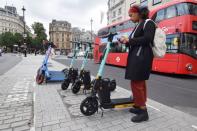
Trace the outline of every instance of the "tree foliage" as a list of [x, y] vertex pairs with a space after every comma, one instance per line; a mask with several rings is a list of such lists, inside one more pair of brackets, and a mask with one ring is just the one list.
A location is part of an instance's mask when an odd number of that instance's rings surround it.
[[33, 47], [38, 49], [42, 49], [42, 41], [47, 39], [47, 35], [46, 35], [44, 27], [42, 23], [38, 22], [34, 22], [34, 24], [32, 24], [32, 28], [34, 32], [34, 34], [37, 36], [33, 39], [32, 40], [32, 45]]
[[27, 43], [28, 48], [32, 48], [41, 49], [43, 48], [42, 43], [42, 41], [47, 39], [47, 34], [46, 36], [45, 30], [43, 24], [38, 22], [34, 22], [34, 25], [33, 23], [32, 28], [34, 32], [35, 35], [36, 33], [36, 37], [34, 38], [30, 37], [30, 35], [31, 34], [27, 33], [27, 37], [25, 39], [25, 42], [24, 39], [21, 33], [15, 33], [7, 32], [0, 34], [0, 46], [5, 46], [12, 49], [14, 45], [18, 45], [19, 47], [24, 44], [23, 42]]

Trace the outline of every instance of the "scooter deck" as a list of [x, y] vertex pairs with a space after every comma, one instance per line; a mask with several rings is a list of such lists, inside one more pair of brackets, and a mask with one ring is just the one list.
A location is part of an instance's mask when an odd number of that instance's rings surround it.
[[60, 82], [64, 81], [65, 77], [65, 76], [64, 72], [60, 71], [49, 71], [50, 76], [51, 77], [47, 78], [47, 82]]
[[104, 109], [117, 108], [123, 108], [130, 107], [134, 105], [133, 100], [130, 98], [121, 98], [119, 99], [111, 99], [111, 103], [106, 103], [102, 104], [102, 106]]

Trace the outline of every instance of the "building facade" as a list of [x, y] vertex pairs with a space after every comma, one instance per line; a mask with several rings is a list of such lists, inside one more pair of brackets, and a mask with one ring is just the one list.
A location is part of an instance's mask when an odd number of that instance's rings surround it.
[[71, 30], [71, 35], [72, 33], [71, 38], [72, 36], [72, 41], [80, 41], [81, 37], [81, 30], [77, 27], [73, 27]]
[[70, 43], [71, 39], [71, 25], [70, 23], [66, 21], [62, 21], [52, 20], [52, 23], [49, 24], [49, 31], [50, 41], [51, 41], [56, 45], [57, 49], [64, 50], [66, 54], [71, 51], [71, 41]]
[[129, 18], [128, 15], [128, 11], [130, 7], [131, 6], [137, 4], [137, 5], [148, 6], [148, 7], [151, 11], [151, 9], [162, 4], [164, 4], [173, 0], [108, 0], [108, 11], [107, 15], [108, 20], [108, 24], [110, 24], [118, 22], [125, 20]]
[[[23, 17], [18, 15], [17, 12], [16, 7], [10, 6], [5, 6], [5, 8], [0, 8], [0, 34], [6, 32], [19, 33], [23, 34], [24, 32], [24, 24]], [[30, 29], [26, 24], [25, 28], [25, 32], [26, 32], [30, 33], [31, 31]]]
[[[92, 42], [92, 44], [94, 40], [96, 35], [95, 34], [93, 31], [91, 35], [91, 31], [85, 31], [85, 29], [80, 30], [78, 27], [75, 27], [71, 29], [72, 31], [71, 30], [72, 34], [72, 41], [83, 42]], [[83, 45], [81, 50], [83, 50], [83, 52], [86, 48], [87, 47]], [[72, 43], [72, 49], [75, 47]]]

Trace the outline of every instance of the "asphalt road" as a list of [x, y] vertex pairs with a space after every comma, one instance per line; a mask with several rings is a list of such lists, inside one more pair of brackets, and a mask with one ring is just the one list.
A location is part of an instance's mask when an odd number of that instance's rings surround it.
[[[147, 81], [148, 97], [151, 99], [163, 104], [177, 109], [195, 116], [197, 116], [197, 77], [195, 74], [194, 76], [178, 75], [165, 74], [157, 73], [152, 73], [149, 80]], [[129, 81], [124, 79], [125, 71], [125, 69], [123, 68], [107, 65], [106, 67], [105, 65], [104, 77], [112, 78], [116, 79], [117, 83], [117, 85], [126, 89], [130, 90], [130, 86]], [[95, 64], [93, 61], [89, 61], [86, 67], [86, 69], [90, 70], [91, 71], [91, 75], [96, 76], [97, 71], [99, 67], [99, 64]], [[70, 63], [70, 59], [63, 59], [59, 58], [54, 60], [61, 63], [65, 65], [69, 65]], [[75, 65], [75, 67], [80, 68], [81, 64], [82, 64], [82, 60], [78, 60]]]
[[2, 54], [2, 56], [0, 56], [0, 75], [2, 75], [18, 63], [23, 59], [19, 56], [17, 55], [19, 54], [11, 54], [7, 53], [9, 54]]

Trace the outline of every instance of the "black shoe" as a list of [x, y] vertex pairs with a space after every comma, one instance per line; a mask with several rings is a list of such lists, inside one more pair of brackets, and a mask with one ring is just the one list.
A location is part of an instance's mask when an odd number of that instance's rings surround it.
[[142, 110], [141, 108], [141, 113], [136, 115], [137, 116], [132, 117], [131, 120], [133, 122], [139, 123], [140, 122], [144, 121], [148, 121], [149, 118], [147, 110]]
[[130, 108], [129, 111], [131, 113], [136, 114], [140, 114], [141, 113], [141, 109], [137, 107], [132, 107], [134, 108]]

